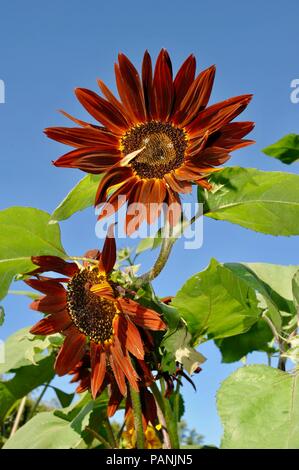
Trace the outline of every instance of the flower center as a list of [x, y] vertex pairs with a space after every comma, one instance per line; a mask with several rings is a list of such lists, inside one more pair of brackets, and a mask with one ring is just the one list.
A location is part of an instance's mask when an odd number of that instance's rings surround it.
[[113, 335], [113, 321], [120, 311], [117, 307], [116, 302], [100, 296], [90, 291], [90, 287], [96, 284], [107, 282], [106, 276], [99, 272], [97, 268], [85, 268], [72, 277], [67, 286], [67, 302], [68, 310], [73, 322], [78, 329], [96, 343], [105, 343], [112, 339]]
[[187, 144], [186, 133], [181, 129], [176, 127], [171, 124], [152, 121], [148, 123], [135, 126], [125, 133], [121, 140], [121, 144], [124, 154], [127, 155], [143, 147], [145, 147], [130, 163], [138, 176], [142, 178], [163, 178], [164, 175], [181, 166], [184, 161], [184, 157]]

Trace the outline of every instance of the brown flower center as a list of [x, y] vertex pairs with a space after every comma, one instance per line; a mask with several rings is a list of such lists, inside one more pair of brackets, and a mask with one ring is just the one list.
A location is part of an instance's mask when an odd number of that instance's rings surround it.
[[121, 142], [123, 153], [127, 155], [143, 147], [145, 147], [130, 163], [138, 176], [142, 178], [163, 178], [164, 175], [181, 166], [184, 161], [184, 157], [187, 144], [186, 134], [183, 130], [168, 123], [163, 123], [155, 121], [133, 127], [123, 135]]
[[112, 339], [113, 335], [113, 321], [119, 312], [116, 302], [100, 296], [90, 291], [90, 287], [96, 284], [107, 282], [107, 278], [95, 268], [85, 268], [72, 277], [67, 286], [67, 302], [68, 310], [73, 322], [78, 329], [92, 340], [98, 343], [104, 343]]

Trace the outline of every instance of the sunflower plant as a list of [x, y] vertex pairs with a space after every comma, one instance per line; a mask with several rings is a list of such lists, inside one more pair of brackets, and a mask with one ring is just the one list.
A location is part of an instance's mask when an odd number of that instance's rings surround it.
[[[216, 70], [214, 65], [196, 74], [196, 58], [191, 54], [174, 75], [169, 53], [162, 48], [153, 67], [151, 55], [145, 51], [140, 74], [125, 54], [119, 54], [115, 69], [117, 96], [99, 79], [100, 94], [84, 88], [75, 89], [76, 97], [91, 117], [92, 122], [80, 120], [63, 111], [74, 127], [49, 127], [44, 131], [49, 138], [73, 148], [53, 162], [56, 167], [75, 168], [87, 173], [51, 214], [35, 208], [13, 207], [0, 211], [0, 299], [10, 295], [28, 296], [28, 307], [41, 316], [37, 323], [16, 332], [1, 345], [0, 377], [0, 418], [3, 448], [168, 449], [184, 446], [180, 431], [184, 411], [182, 386], [194, 386], [194, 375], [209, 369], [209, 360], [201, 354], [201, 344], [213, 340], [226, 363], [243, 361], [244, 365], [224, 381], [217, 394], [217, 407], [224, 429], [222, 448], [270, 447], [299, 448], [297, 379], [298, 341], [299, 266], [284, 266], [262, 263], [221, 263], [213, 258], [207, 268], [184, 281], [176, 296], [158, 296], [152, 284], [167, 264], [175, 241], [201, 217], [227, 221], [261, 233], [286, 236], [299, 235], [299, 175], [285, 172], [267, 172], [249, 168], [221, 166], [229, 160], [233, 151], [255, 143], [246, 137], [254, 127], [253, 121], [235, 121], [250, 102], [250, 93], [209, 105]], [[62, 244], [59, 222], [92, 205], [96, 207], [96, 224], [107, 222], [105, 237], [95, 247], [86, 247], [86, 253], [67, 254]], [[265, 153], [290, 165], [299, 156], [299, 139], [292, 134], [265, 149]], [[142, 226], [153, 227], [161, 218], [162, 222], [155, 235], [127, 248], [118, 248], [117, 228], [121, 223], [129, 241]], [[200, 208], [193, 217], [186, 217], [183, 206], [188, 194], [196, 197]], [[253, 351], [264, 351], [265, 364], [246, 366], [246, 356]], [[142, 266], [143, 252], [158, 248], [159, 254], [145, 273]], [[56, 376], [65, 376], [77, 389], [70, 393], [56, 387]], [[41, 406], [48, 389], [56, 394], [56, 406]], [[118, 410], [123, 423], [111, 421]], [[0, 323], [5, 322], [5, 311], [0, 307]], [[9, 290], [13, 282], [24, 287]], [[283, 141], [294, 146], [289, 151]], [[118, 224], [109, 220], [119, 216]]]

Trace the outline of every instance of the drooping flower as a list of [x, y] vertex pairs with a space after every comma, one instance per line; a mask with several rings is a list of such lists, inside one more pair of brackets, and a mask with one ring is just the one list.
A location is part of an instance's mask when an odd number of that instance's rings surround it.
[[[33, 257], [31, 261], [39, 267], [32, 274], [36, 276], [24, 281], [31, 287], [45, 294], [31, 303], [31, 308], [48, 314], [31, 329], [31, 333], [39, 335], [49, 335], [60, 332], [65, 336], [63, 344], [57, 356], [55, 364], [55, 370], [58, 375], [64, 375], [72, 371], [84, 357], [87, 351], [90, 350], [91, 382], [91, 390], [94, 398], [97, 394], [105, 379], [107, 371], [112, 374], [121, 395], [125, 396], [127, 391], [127, 381], [137, 392], [139, 388], [138, 383], [139, 378], [131, 359], [131, 355], [139, 361], [143, 361], [145, 352], [141, 335], [143, 330], [165, 330], [165, 325], [158, 313], [137, 303], [133, 300], [120, 295], [116, 285], [111, 281], [109, 277], [115, 263], [116, 255], [116, 248], [114, 238], [110, 228], [101, 254], [97, 249], [86, 253], [87, 258], [94, 258], [94, 262], [85, 262], [82, 267], [73, 262], [68, 262], [58, 257], [52, 256], [43, 256]], [[54, 278], [46, 277], [40, 275], [50, 271], [60, 274], [64, 277]]]
[[[97, 192], [95, 204], [105, 203], [99, 216], [100, 218], [119, 208], [123, 202], [144, 204], [145, 210], [140, 213], [134, 224], [130, 224], [132, 217], [128, 212], [126, 223], [128, 235], [137, 229], [145, 218], [149, 224], [154, 222], [160, 212], [162, 203], [179, 206], [180, 200], [179, 194], [191, 192], [193, 183], [209, 189], [208, 175], [229, 159], [231, 151], [252, 144], [252, 140], [243, 139], [253, 128], [253, 122], [231, 122], [247, 107], [252, 95], [237, 96], [207, 107], [211, 93], [215, 72], [214, 65], [195, 76], [196, 64], [194, 56], [190, 55], [181, 66], [174, 79], [170, 57], [166, 50], [162, 48], [153, 71], [151, 58], [148, 52], [144, 54], [141, 78], [134, 66], [124, 54], [119, 54], [118, 62], [115, 66], [116, 83], [120, 100], [116, 98], [102, 81], [98, 81], [103, 97], [87, 89], [77, 87], [76, 95], [81, 104], [99, 124], [90, 124], [63, 113], [80, 127], [54, 127], [44, 130], [50, 138], [76, 148], [55, 161], [54, 165], [61, 167], [78, 168], [89, 173], [105, 173]], [[181, 209], [167, 213], [170, 223], [176, 223]], [[117, 196], [123, 196], [121, 203]]]

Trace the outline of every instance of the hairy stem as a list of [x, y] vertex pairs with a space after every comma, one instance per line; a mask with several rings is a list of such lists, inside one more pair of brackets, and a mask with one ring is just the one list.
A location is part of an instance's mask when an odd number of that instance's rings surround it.
[[131, 385], [130, 386], [130, 394], [132, 403], [134, 419], [135, 433], [136, 431], [137, 448], [140, 449], [145, 449], [144, 435], [142, 421], [142, 410], [141, 405], [140, 396], [139, 392], [135, 391]]

